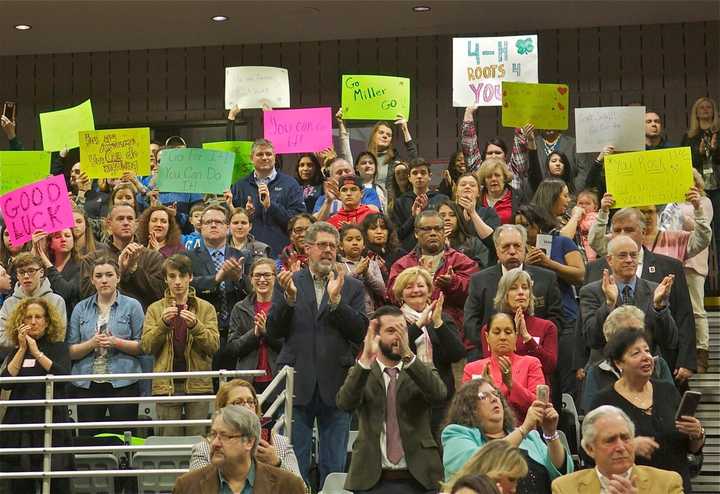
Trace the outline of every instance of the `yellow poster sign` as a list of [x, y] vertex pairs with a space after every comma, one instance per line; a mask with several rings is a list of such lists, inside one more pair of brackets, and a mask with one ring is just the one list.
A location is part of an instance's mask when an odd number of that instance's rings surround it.
[[522, 127], [531, 122], [536, 129], [555, 130], [564, 130], [568, 128], [569, 89], [566, 84], [539, 84], [502, 81], [502, 126], [507, 127]]
[[681, 147], [647, 151], [616, 154], [605, 156], [604, 161], [607, 190], [615, 198], [615, 208], [631, 207], [653, 205], [684, 201], [686, 193], [693, 184], [691, 153], [689, 147]]
[[117, 129], [80, 132], [80, 150], [81, 170], [85, 172], [89, 178], [117, 178], [128, 172], [137, 176], [150, 175], [150, 164], [149, 153], [150, 139], [149, 128], [137, 128], [135, 129]]

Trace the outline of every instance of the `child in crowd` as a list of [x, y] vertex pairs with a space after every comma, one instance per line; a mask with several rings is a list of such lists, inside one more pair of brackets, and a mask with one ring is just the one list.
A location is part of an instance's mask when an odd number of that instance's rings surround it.
[[349, 274], [363, 282], [365, 291], [365, 299], [366, 315], [374, 313], [375, 308], [384, 304], [386, 290], [384, 280], [377, 260], [371, 258], [366, 254], [365, 243], [365, 238], [360, 225], [354, 224], [345, 224], [340, 229], [340, 246], [341, 260], [340, 265], [344, 267]]
[[204, 202], [197, 202], [190, 208], [189, 221], [193, 228], [192, 232], [182, 236], [182, 242], [187, 252], [192, 251], [195, 247], [200, 245], [202, 241], [200, 230], [202, 212], [205, 206]]

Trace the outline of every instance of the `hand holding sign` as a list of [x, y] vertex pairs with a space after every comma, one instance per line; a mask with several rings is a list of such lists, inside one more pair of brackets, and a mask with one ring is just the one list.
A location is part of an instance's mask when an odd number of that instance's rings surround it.
[[75, 148], [79, 146], [79, 132], [91, 130], [95, 130], [94, 118], [92, 111], [92, 105], [90, 100], [87, 100], [78, 106], [57, 111], [40, 113], [39, 117], [43, 142], [43, 149], [46, 151], [60, 151], [67, 149]]
[[315, 108], [267, 111], [263, 112], [264, 128], [264, 137], [272, 142], [277, 154], [315, 152], [332, 146], [332, 114], [330, 106], [321, 108]]
[[349, 120], [353, 119], [358, 120], [366, 119], [373, 120], [394, 120], [398, 113], [403, 115], [408, 119], [410, 115], [410, 78], [369, 75], [342, 75], [342, 98], [343, 120]]

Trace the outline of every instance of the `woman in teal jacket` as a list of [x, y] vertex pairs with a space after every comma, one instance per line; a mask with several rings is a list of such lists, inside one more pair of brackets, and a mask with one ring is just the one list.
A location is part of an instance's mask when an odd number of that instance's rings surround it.
[[[560, 440], [557, 426], [559, 415], [550, 402], [535, 400], [529, 408], [523, 424], [516, 427], [514, 415], [502, 394], [494, 385], [488, 376], [467, 382], [457, 392], [450, 405], [445, 427], [442, 433], [443, 461], [446, 480], [451, 478], [483, 445], [494, 439], [504, 439], [524, 452], [530, 473], [518, 483], [518, 493], [550, 494], [552, 480], [562, 475], [573, 472], [574, 467], [570, 454], [565, 448]], [[536, 431], [539, 426], [543, 433]]]

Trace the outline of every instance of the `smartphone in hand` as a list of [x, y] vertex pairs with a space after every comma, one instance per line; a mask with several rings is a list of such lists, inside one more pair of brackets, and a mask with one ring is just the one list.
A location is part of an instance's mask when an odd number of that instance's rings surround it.
[[682, 416], [694, 416], [696, 412], [701, 399], [702, 393], [695, 391], [685, 391], [683, 395], [675, 415], [675, 422]]
[[3, 104], [2, 115], [4, 116], [14, 123], [16, 119], [16, 102], [6, 101]]
[[541, 401], [544, 403], [548, 403], [550, 399], [550, 394], [549, 385], [539, 384], [536, 388], [536, 396], [537, 400]]

